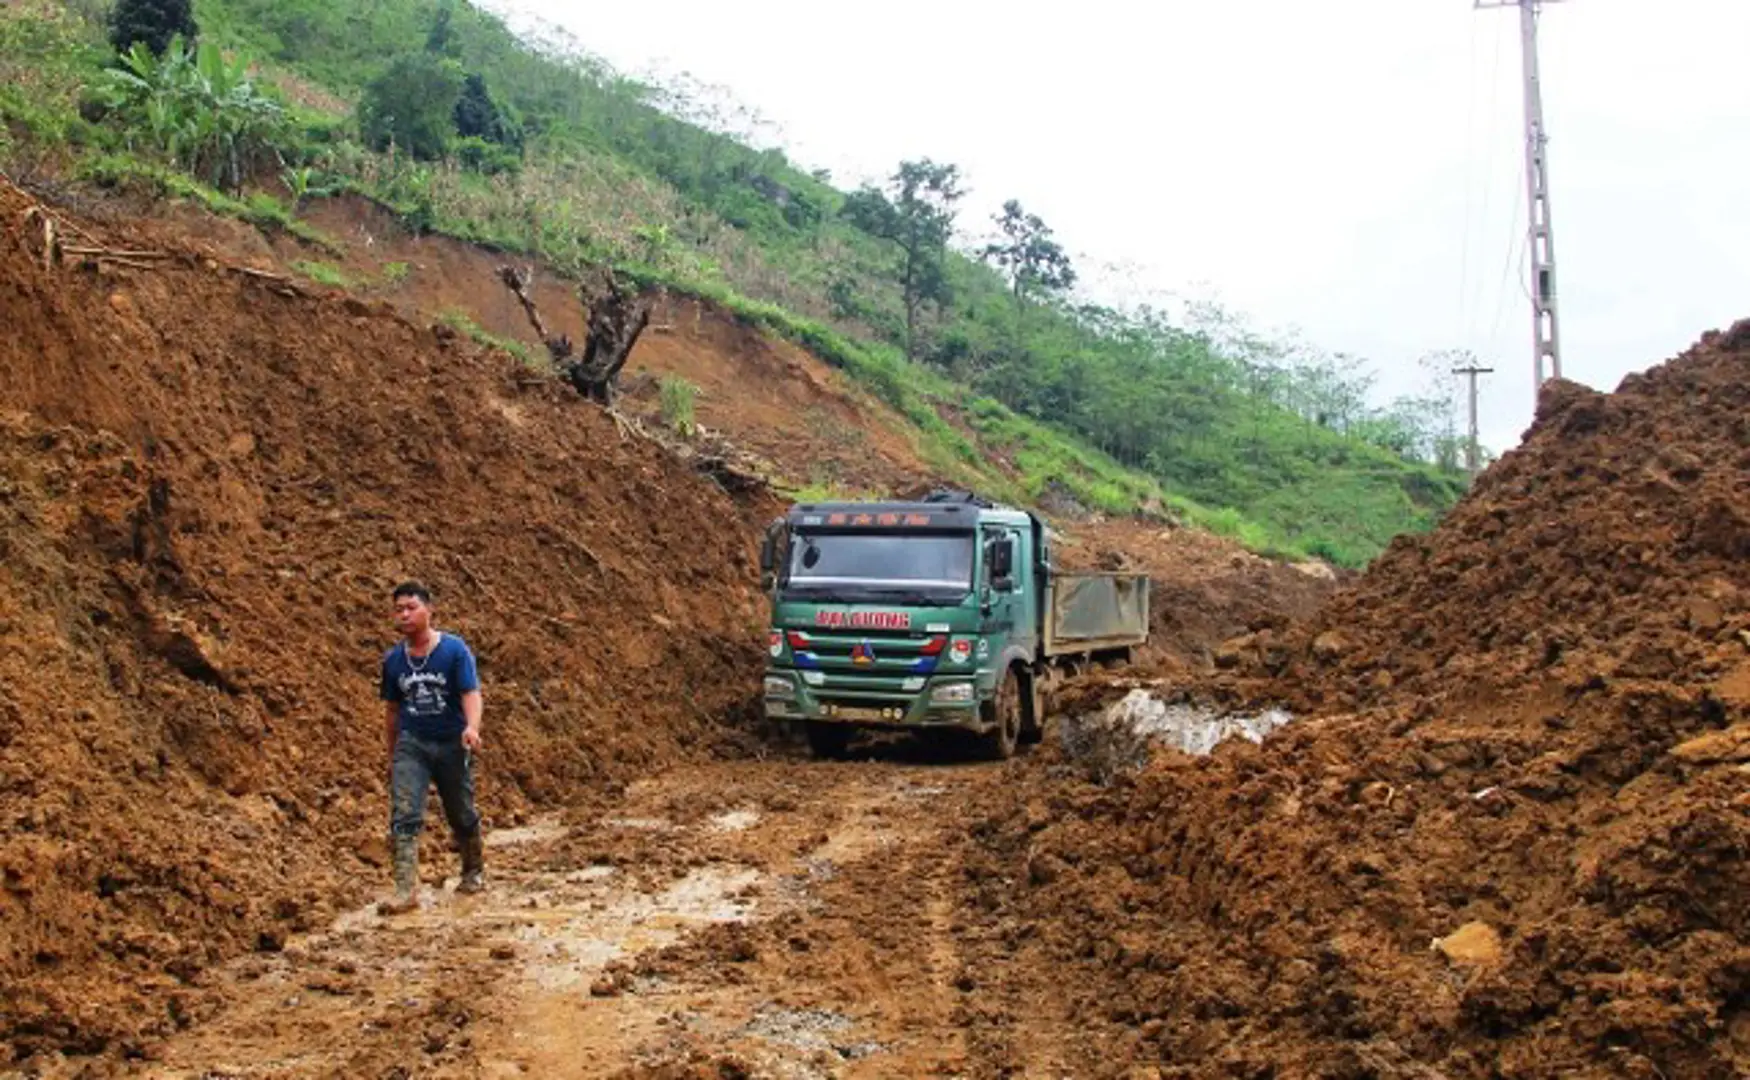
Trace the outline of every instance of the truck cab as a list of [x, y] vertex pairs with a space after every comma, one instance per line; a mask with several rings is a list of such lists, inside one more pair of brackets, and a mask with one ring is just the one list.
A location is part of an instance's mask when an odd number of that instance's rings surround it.
[[[762, 583], [773, 603], [763, 698], [769, 719], [800, 724], [817, 755], [838, 754], [858, 727], [967, 731], [979, 738], [988, 756], [1002, 759], [1044, 730], [1040, 691], [1050, 657], [1052, 581], [1049, 532], [1035, 515], [948, 492], [920, 502], [799, 504], [769, 529], [762, 552]], [[1146, 634], [1146, 579], [1144, 583], [1142, 627]]]

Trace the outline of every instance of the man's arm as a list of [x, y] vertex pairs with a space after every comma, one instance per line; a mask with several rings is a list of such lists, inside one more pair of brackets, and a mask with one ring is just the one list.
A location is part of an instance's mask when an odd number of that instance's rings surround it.
[[463, 745], [471, 751], [480, 749], [481, 743], [481, 727], [483, 711], [483, 699], [480, 690], [472, 690], [463, 694], [461, 703], [465, 724], [465, 729], [462, 737]]
[[393, 758], [399, 732], [399, 723], [400, 703], [393, 701], [385, 701], [385, 734], [388, 753]]

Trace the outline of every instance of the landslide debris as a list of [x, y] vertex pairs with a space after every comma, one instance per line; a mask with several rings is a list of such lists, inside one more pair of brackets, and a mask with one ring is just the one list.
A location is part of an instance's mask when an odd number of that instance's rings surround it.
[[[208, 258], [198, 240], [166, 246], [165, 234], [59, 216], [54, 232], [29, 197], [0, 183], [0, 695], [0, 1056], [137, 1051], [144, 1040], [191, 1021], [207, 966], [242, 949], [268, 948], [379, 891], [384, 877], [384, 754], [374, 684], [377, 657], [391, 638], [383, 597], [396, 580], [417, 575], [437, 589], [442, 625], [466, 636], [479, 654], [489, 710], [480, 795], [490, 823], [515, 823], [530, 806], [564, 801], [741, 739], [760, 665], [751, 538], [776, 509], [757, 495], [739, 503], [648, 442], [624, 435], [606, 414], [504, 357], [399, 318], [384, 305], [324, 295]], [[66, 246], [163, 253], [163, 258], [53, 258], [56, 235]], [[441, 825], [427, 834], [429, 867], [454, 869]]]
[[1136, 519], [1113, 518], [1066, 523], [1054, 557], [1063, 567], [1074, 570], [1146, 572], [1151, 580], [1149, 641], [1119, 678], [1176, 673], [1208, 667], [1224, 640], [1245, 632], [1284, 628], [1293, 619], [1311, 617], [1338, 587], [1338, 573], [1322, 563], [1290, 564], [1256, 555], [1232, 540], [1203, 531]]
[[1229, 671], [1192, 688], [1219, 700], [1285, 703], [1301, 718], [1257, 746], [1235, 739], [1204, 760], [1169, 753], [1108, 787], [1048, 779], [992, 795], [966, 879], [972, 901], [1003, 923], [1002, 988], [1011, 997], [1056, 999], [1072, 1021], [1113, 1031], [1116, 1073], [1135, 1062], [1167, 1076], [1728, 1078], [1750, 1075], [1750, 520], [1750, 321], [1603, 395], [1569, 383], [1550, 386], [1523, 447], [1505, 456], [1432, 536], [1400, 539], [1367, 573], [1305, 625], [1247, 635], [1221, 650]]

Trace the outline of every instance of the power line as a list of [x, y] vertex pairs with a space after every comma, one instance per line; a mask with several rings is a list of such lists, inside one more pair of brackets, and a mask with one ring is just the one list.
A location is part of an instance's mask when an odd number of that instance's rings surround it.
[[1456, 332], [1460, 341], [1465, 340], [1469, 327], [1468, 319], [1470, 283], [1469, 266], [1472, 220], [1475, 147], [1476, 143], [1475, 132], [1477, 61], [1477, 40], [1476, 25], [1473, 21], [1470, 39], [1469, 82], [1467, 93], [1465, 168], [1463, 180], [1464, 196], [1464, 219], [1461, 250], [1461, 265]]
[[[1488, 118], [1483, 167], [1481, 208], [1477, 220], [1485, 233], [1492, 205], [1493, 187], [1490, 178], [1494, 176], [1499, 136], [1499, 80], [1502, 48], [1500, 34], [1493, 37], [1488, 81], [1489, 101], [1485, 114]], [[1481, 283], [1470, 281], [1468, 269], [1468, 244], [1472, 231], [1469, 221], [1469, 190], [1467, 186], [1467, 241], [1466, 276], [1464, 308], [1469, 315], [1461, 330], [1466, 338], [1473, 341], [1481, 331], [1486, 301]], [[1473, 81], [1475, 76], [1474, 68], [1475, 34], [1473, 21]], [[1467, 166], [1475, 154], [1467, 151]]]
[[1522, 206], [1523, 192], [1516, 189], [1513, 207], [1509, 215], [1509, 234], [1502, 270], [1496, 292], [1496, 308], [1490, 328], [1489, 343], [1491, 351], [1499, 338], [1506, 312], [1510, 281], [1518, 277], [1524, 290], [1523, 274], [1525, 235], [1515, 220]]

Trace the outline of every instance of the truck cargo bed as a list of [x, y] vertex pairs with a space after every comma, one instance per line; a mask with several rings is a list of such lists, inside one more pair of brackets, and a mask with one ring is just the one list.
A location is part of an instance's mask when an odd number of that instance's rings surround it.
[[1093, 572], [1078, 573], [1060, 572], [1053, 574], [1046, 596], [1043, 651], [1048, 656], [1106, 651], [1140, 645], [1147, 640], [1149, 625], [1149, 580], [1146, 575]]

